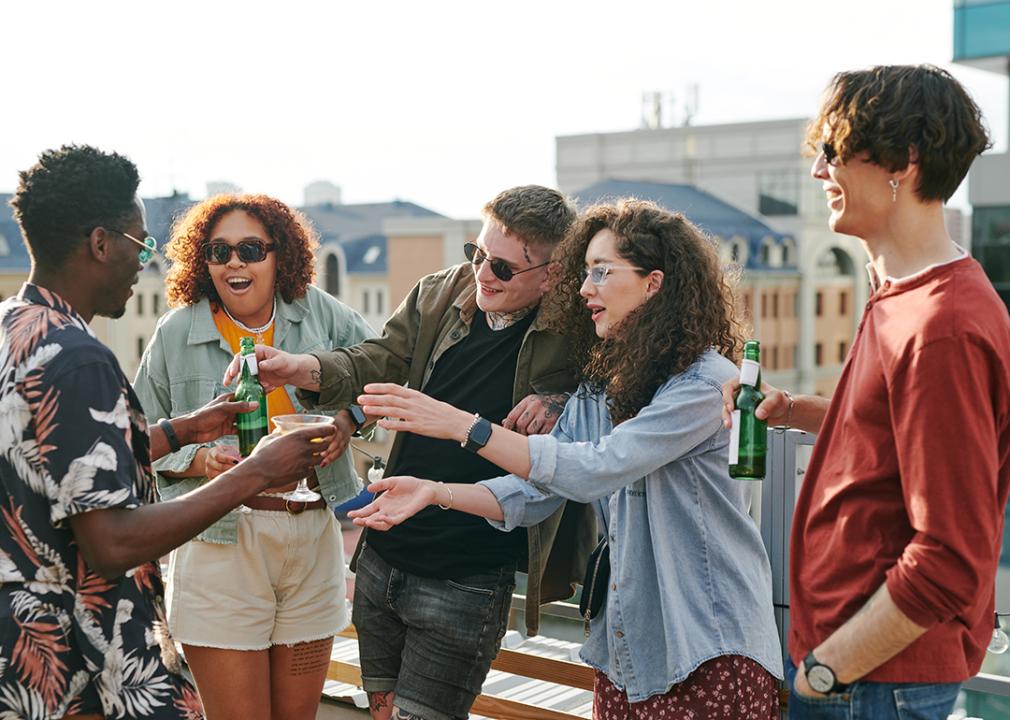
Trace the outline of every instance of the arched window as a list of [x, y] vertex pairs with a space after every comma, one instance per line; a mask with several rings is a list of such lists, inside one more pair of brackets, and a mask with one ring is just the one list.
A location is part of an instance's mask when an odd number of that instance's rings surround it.
[[338, 297], [340, 293], [340, 264], [339, 259], [335, 253], [332, 253], [327, 256], [325, 266], [325, 291], [335, 297]]

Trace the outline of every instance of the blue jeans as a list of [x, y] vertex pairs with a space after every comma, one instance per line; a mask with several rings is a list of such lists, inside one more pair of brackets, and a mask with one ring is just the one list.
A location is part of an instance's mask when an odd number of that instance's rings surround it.
[[428, 720], [456, 720], [465, 719], [487, 675], [507, 627], [516, 567], [515, 563], [481, 574], [450, 580], [424, 578], [393, 568], [366, 544], [358, 558], [353, 605], [353, 621], [357, 631], [363, 688], [368, 694], [394, 691], [396, 707]]
[[786, 662], [786, 681], [790, 690], [789, 703], [789, 720], [946, 720], [953, 707], [961, 683], [885, 683], [862, 681], [852, 684], [846, 692], [832, 695], [822, 698], [808, 698], [797, 694], [795, 690], [796, 667], [790, 658]]

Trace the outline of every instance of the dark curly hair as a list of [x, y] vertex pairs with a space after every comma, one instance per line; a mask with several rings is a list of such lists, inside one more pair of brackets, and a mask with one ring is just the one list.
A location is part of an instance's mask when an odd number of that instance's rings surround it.
[[132, 219], [137, 210], [135, 199], [140, 180], [136, 166], [124, 156], [114, 153], [107, 153], [90, 146], [65, 145], [60, 148], [43, 151], [33, 167], [19, 173], [20, 183], [10, 203], [34, 263], [50, 270], [59, 270], [73, 250], [98, 226], [114, 227]]
[[[670, 213], [652, 202], [629, 199], [621, 199], [614, 205], [595, 205], [585, 210], [553, 257], [560, 264], [558, 281], [545, 299], [544, 318], [548, 326], [571, 337], [574, 359], [580, 368], [579, 380], [595, 391], [606, 391], [615, 425], [636, 415], [668, 378], [687, 369], [704, 352], [711, 347], [735, 362], [742, 343], [742, 329], [735, 313], [734, 279], [722, 270], [715, 243], [679, 213]], [[640, 269], [641, 277], [659, 269], [665, 275], [659, 291], [627, 316], [605, 340], [597, 337], [583, 298], [579, 294], [587, 247], [594, 236], [605, 228], [616, 233], [618, 255]]]
[[315, 275], [314, 256], [318, 246], [317, 236], [310, 223], [302, 214], [276, 199], [260, 194], [219, 194], [195, 205], [174, 223], [165, 254], [172, 262], [166, 278], [167, 302], [172, 307], [194, 305], [206, 296], [216, 306], [222, 303], [212, 281], [202, 250], [217, 222], [228, 212], [241, 209], [261, 222], [275, 246], [277, 272], [276, 289], [286, 303], [303, 296]]
[[866, 70], [837, 73], [829, 86], [820, 111], [808, 128], [806, 144], [815, 153], [823, 140], [830, 141], [842, 163], [863, 152], [867, 152], [869, 161], [891, 172], [905, 169], [910, 161], [910, 148], [915, 148], [920, 172], [915, 191], [923, 201], [948, 200], [963, 180], [974, 158], [992, 146], [979, 108], [962, 86], [946, 71], [931, 65], [913, 66], [879, 66]]

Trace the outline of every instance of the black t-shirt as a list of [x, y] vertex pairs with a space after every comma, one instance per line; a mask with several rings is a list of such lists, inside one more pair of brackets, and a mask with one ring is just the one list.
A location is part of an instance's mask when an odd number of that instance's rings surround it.
[[[465, 513], [429, 506], [410, 519], [386, 532], [369, 531], [367, 542], [387, 563], [401, 570], [420, 576], [444, 579], [454, 579], [489, 571], [524, 557], [527, 549], [526, 531], [522, 528], [506, 533], [494, 528], [483, 518]], [[522, 341], [535, 316], [535, 311], [507, 328], [496, 331], [490, 330], [484, 313], [478, 310], [473, 317], [469, 334], [439, 357], [424, 389], [426, 394], [466, 411], [477, 413], [494, 423], [501, 423], [513, 407], [512, 398], [517, 358]], [[439, 440], [409, 433], [404, 439], [396, 464], [390, 470], [389, 475], [409, 475], [449, 483], [472, 483], [506, 474], [502, 469], [478, 455], [463, 448], [455, 440]]]

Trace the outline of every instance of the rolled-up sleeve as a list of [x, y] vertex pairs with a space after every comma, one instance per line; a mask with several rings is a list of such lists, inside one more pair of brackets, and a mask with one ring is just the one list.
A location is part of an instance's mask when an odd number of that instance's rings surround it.
[[606, 496], [702, 446], [723, 430], [721, 418], [722, 403], [721, 386], [701, 375], [683, 375], [672, 379], [658, 389], [651, 402], [634, 417], [620, 424], [609, 434], [593, 442], [561, 442], [553, 436], [530, 436], [529, 443], [531, 464], [530, 481], [538, 489], [586, 504]]
[[[1008, 391], [994, 364], [993, 348], [949, 337], [921, 348], [892, 379], [891, 407], [902, 489], [910, 524], [915, 531], [895, 565], [886, 574], [887, 589], [898, 608], [917, 625], [926, 628], [964, 616], [965, 610], [977, 602], [978, 591], [996, 570], [1000, 548], [1003, 508], [999, 500], [999, 457], [994, 398]], [[956, 508], [970, 509], [968, 515]]]

